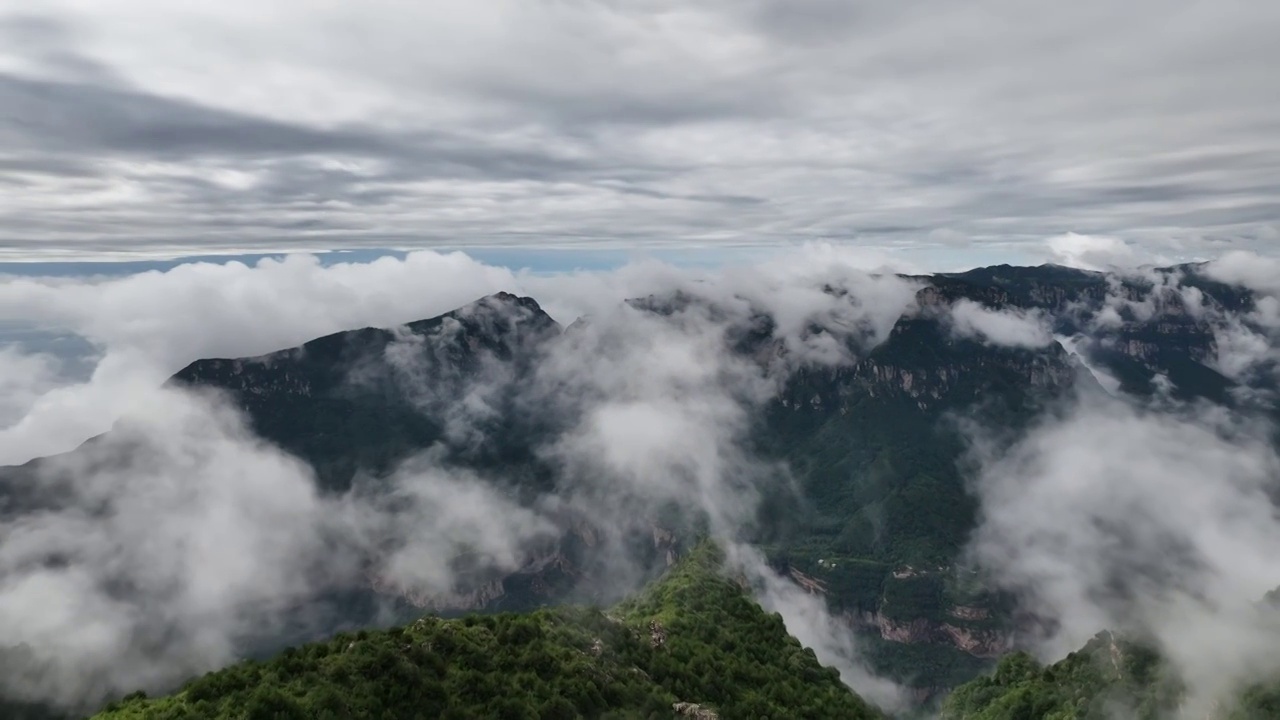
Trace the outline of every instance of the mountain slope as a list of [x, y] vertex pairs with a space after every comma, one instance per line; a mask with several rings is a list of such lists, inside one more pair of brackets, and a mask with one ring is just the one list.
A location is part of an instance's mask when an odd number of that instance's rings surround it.
[[[1044, 408], [1075, 393], [1113, 391], [1142, 396], [1167, 391], [1176, 398], [1202, 398], [1222, 404], [1235, 404], [1238, 385], [1217, 368], [1223, 314], [1252, 311], [1251, 293], [1204, 278], [1194, 266], [1165, 269], [1145, 278], [1121, 277], [1054, 266], [1024, 267], [998, 266], [961, 273], [918, 277], [917, 312], [904, 314], [884, 341], [847, 366], [804, 368], [794, 375], [761, 424], [758, 442], [768, 455], [785, 460], [803, 491], [799, 497], [771, 497], [764, 525], [772, 531], [762, 539], [776, 563], [805, 575], [833, 607], [874, 638], [872, 660], [881, 669], [926, 692], [935, 692], [982, 665], [972, 659], [998, 657], [1010, 648], [1013, 637], [1013, 599], [974, 584], [955, 562], [975, 523], [976, 501], [965, 486], [966, 437], [957, 419], [975, 420], [1001, 434], [1028, 425]], [[950, 312], [965, 303], [1039, 323], [1056, 339], [1040, 347], [1008, 347], [960, 335], [948, 324]], [[1118, 390], [1102, 384], [1114, 378]]]
[[[476, 467], [502, 467], [505, 475], [535, 481], [528, 441], [535, 434], [531, 414], [513, 406], [515, 390], [528, 374], [540, 348], [562, 330], [532, 299], [499, 292], [446, 314], [393, 329], [368, 328], [337, 333], [257, 358], [198, 360], [176, 374], [171, 382], [181, 386], [228, 391], [249, 417], [258, 434], [312, 464], [324, 490], [347, 490], [357, 471], [384, 473], [411, 454], [437, 444], [447, 449], [448, 458]], [[514, 439], [509, 444], [477, 443], [480, 437]]]
[[[1135, 720], [1164, 720], [1181, 716], [1186, 689], [1182, 682], [1153, 649], [1104, 631], [1088, 642], [1081, 650], [1050, 666], [1041, 666], [1025, 653], [1014, 653], [1002, 659], [993, 675], [975, 680], [956, 689], [944, 704], [941, 720], [1018, 720], [1025, 717], [1049, 720], [1109, 720], [1120, 717]], [[1234, 698], [1219, 699], [1208, 717], [1212, 720], [1269, 720], [1280, 716], [1280, 681], [1271, 684], [1252, 686]]]
[[1102, 720], [1120, 715], [1138, 720], [1157, 720], [1168, 716], [1176, 709], [1181, 689], [1176, 680], [1165, 672], [1156, 654], [1138, 645], [1118, 639], [1109, 633], [1101, 633], [1080, 650], [1054, 665], [1042, 667], [1024, 653], [1014, 653], [1002, 659], [993, 675], [975, 680], [957, 689], [946, 701], [942, 715], [945, 720], [1012, 720], [1016, 718], [1093, 719]]
[[608, 612], [568, 607], [528, 613], [473, 616], [448, 621], [429, 616], [407, 626], [386, 631], [364, 631], [293, 649], [265, 663], [244, 663], [193, 681], [172, 697], [158, 699], [132, 698], [114, 704], [98, 716], [101, 720], [175, 719], [396, 717], [401, 718], [636, 718], [676, 716], [742, 718], [877, 718], [879, 714], [840, 683], [837, 672], [824, 667], [785, 630], [780, 617], [765, 613], [738, 585], [723, 576], [719, 550], [705, 543], [638, 597]]

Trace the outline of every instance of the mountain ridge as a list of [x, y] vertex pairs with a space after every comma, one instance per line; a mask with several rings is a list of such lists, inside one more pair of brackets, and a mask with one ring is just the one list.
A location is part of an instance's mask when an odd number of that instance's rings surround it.
[[786, 631], [779, 616], [767, 614], [724, 574], [723, 557], [717, 547], [704, 542], [645, 591], [609, 611], [575, 608], [540, 610], [527, 615], [471, 616], [453, 620], [425, 617], [403, 628], [344, 635], [324, 643], [289, 650], [266, 664], [242, 664], [198, 678], [167, 699], [126, 698], [94, 716], [96, 720], [263, 718], [337, 718], [389, 712], [400, 718], [454, 718], [483, 716], [501, 718], [649, 717], [740, 718], [790, 717], [874, 719], [882, 716], [840, 683], [838, 673], [824, 667]]
[[[1219, 348], [1213, 313], [1250, 307], [1251, 293], [1204, 278], [1194, 266], [1168, 269], [1169, 276], [1130, 278], [1058, 267], [997, 266], [950, 274], [906, 277], [917, 285], [912, 301], [881, 338], [870, 327], [815, 317], [799, 332], [802, 340], [840, 352], [841, 362], [800, 363], [775, 318], [754, 305], [737, 315], [697, 289], [627, 301], [629, 310], [676, 322], [709, 318], [725, 328], [723, 352], [766, 374], [783, 367], [777, 391], [753, 416], [746, 444], [761, 461], [786, 465], [794, 484], [767, 488], [748, 536], [784, 576], [807, 578], [836, 615], [874, 643], [877, 668], [934, 695], [1010, 648], [1017, 627], [1010, 598], [958, 578], [958, 555], [977, 519], [960, 461], [967, 448], [952, 419], [960, 414], [982, 418], [997, 427], [1019, 427], [1046, 407], [1097, 383], [1095, 371], [1114, 374], [1121, 392], [1154, 396], [1166, 381], [1174, 395], [1231, 404], [1240, 385], [1213, 367]], [[213, 358], [194, 361], [170, 378], [169, 386], [222, 393], [248, 418], [255, 433], [311, 466], [324, 493], [342, 497], [359, 482], [375, 485], [416, 454], [430, 451], [434, 460], [474, 472], [527, 508], [565, 489], [547, 451], [570, 424], [545, 391], [533, 393], [541, 362], [573, 333], [590, 331], [583, 318], [563, 328], [532, 298], [497, 292], [444, 314], [395, 327], [350, 329], [252, 358]], [[402, 613], [425, 607], [443, 612], [534, 608], [592, 594], [603, 570], [593, 554], [601, 532], [588, 519], [565, 512], [555, 516], [559, 540], [528, 555], [515, 572], [468, 587], [441, 588], [427, 595], [370, 578], [367, 591], [399, 598]], [[654, 513], [639, 520], [631, 546], [648, 572], [670, 565], [702, 519]], [[955, 314], [965, 304], [1036, 331], [1032, 344], [1004, 344], [961, 329]], [[846, 288], [825, 284], [819, 289], [835, 303], [860, 304]]]

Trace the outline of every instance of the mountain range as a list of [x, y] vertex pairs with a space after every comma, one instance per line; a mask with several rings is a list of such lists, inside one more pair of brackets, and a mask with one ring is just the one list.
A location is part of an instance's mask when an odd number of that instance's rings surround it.
[[[927, 702], [984, 673], [1017, 647], [1031, 618], [1015, 591], [989, 579], [965, 552], [982, 513], [971, 486], [975, 425], [981, 425], [1000, 447], [1053, 408], [1083, 396], [1194, 403], [1278, 418], [1273, 360], [1240, 367], [1225, 360], [1232, 332], [1248, 331], [1260, 298], [1245, 288], [1216, 280], [1200, 266], [1188, 265], [1123, 276], [1054, 266], [981, 268], [970, 272], [890, 278], [908, 294], [886, 323], [878, 323], [864, 288], [830, 283], [814, 289], [826, 311], [793, 319], [752, 299], [687, 288], [642, 297], [562, 327], [532, 298], [502, 293], [403, 327], [352, 329], [259, 357], [200, 359], [175, 374], [168, 387], [225, 402], [242, 416], [255, 436], [306, 464], [322, 497], [377, 496], [417, 462], [469, 474], [512, 507], [535, 512], [547, 528], [519, 542], [514, 562], [488, 562], [469, 546], [455, 549], [446, 586], [406, 579], [369, 547], [361, 547], [352, 572], [328, 578], [308, 601], [307, 623], [249, 638], [241, 654], [266, 657], [283, 647], [343, 630], [408, 622], [425, 613], [468, 620], [424, 620], [388, 635], [345, 636], [289, 658], [291, 678], [278, 674], [279, 717], [320, 717], [293, 711], [300, 677], [366, 670], [323, 663], [334, 654], [369, 647], [361, 662], [413, 676], [413, 664], [440, 664], [449, 651], [405, 656], [393, 646], [456, 636], [467, 643], [532, 633], [546, 640], [555, 691], [527, 699], [534, 704], [565, 697], [578, 714], [689, 703], [732, 709], [729, 687], [677, 679], [624, 631], [668, 611], [634, 599], [619, 619], [544, 608], [576, 603], [607, 608], [664, 573], [667, 578], [640, 598], [660, 596], [691, 547], [708, 534], [758, 548], [769, 570], [820, 600], [841, 625], [856, 634], [870, 668], [906, 686], [916, 702]], [[713, 472], [698, 463], [592, 456], [593, 429], [616, 421], [619, 436], [650, 431], [639, 424], [654, 405], [671, 402], [689, 423], [717, 424]], [[84, 467], [63, 457], [1, 470], [0, 516], [15, 517], [58, 508], [65, 467]], [[702, 384], [674, 380], [657, 402], [645, 385], [645, 367], [662, 367], [661, 345], [635, 339], [681, 337], [707, 366]], [[557, 684], [585, 671], [565, 654], [587, 641], [585, 634], [604, 633], [602, 698], [583, 700]], [[206, 693], [213, 704], [255, 685], [267, 665], [222, 672], [179, 698]], [[115, 706], [105, 717], [225, 717], [221, 713], [157, 715], [164, 706], [134, 699]], [[1006, 658], [993, 676], [1001, 689], [1041, 673], [1063, 673]], [[126, 418], [115, 429], [69, 454], [138, 452], [112, 439], [129, 435]], [[954, 717], [1043, 717], [981, 711], [975, 698], [996, 694], [971, 690], [950, 705]], [[827, 676], [802, 657], [795, 671], [850, 708], [863, 708], [830, 688]], [[776, 716], [796, 698], [788, 696], [727, 717]], [[446, 672], [420, 692], [456, 699]], [[469, 613], [532, 612], [531, 621]], [[725, 683], [758, 683], [771, 676], [744, 674]], [[621, 367], [642, 369], [628, 378], [608, 374]], [[642, 682], [617, 679], [640, 667]]]

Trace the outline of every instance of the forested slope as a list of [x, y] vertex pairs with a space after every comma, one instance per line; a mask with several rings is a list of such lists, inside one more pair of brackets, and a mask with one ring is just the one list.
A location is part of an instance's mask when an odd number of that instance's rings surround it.
[[[1021, 651], [1005, 657], [991, 676], [980, 678], [958, 688], [945, 702], [941, 720], [1114, 720], [1118, 718], [1137, 720], [1163, 720], [1185, 716], [1186, 685], [1155, 650], [1103, 631], [1081, 649], [1055, 664], [1043, 666]], [[1280, 717], [1280, 682], [1246, 688], [1236, 697], [1219, 699], [1213, 703], [1212, 720], [1270, 720]]]
[[609, 611], [565, 607], [522, 614], [473, 615], [451, 621], [428, 616], [402, 628], [339, 635], [330, 640], [291, 649], [266, 662], [247, 662], [195, 679], [172, 696], [154, 699], [135, 697], [113, 704], [97, 717], [103, 720], [264, 720], [346, 718], [669, 718], [675, 715], [736, 718], [877, 718], [880, 714], [844, 686], [835, 670], [824, 667], [787, 632], [779, 615], [767, 613], [734, 582], [723, 575], [720, 553], [713, 545], [702, 545], [647, 591]]

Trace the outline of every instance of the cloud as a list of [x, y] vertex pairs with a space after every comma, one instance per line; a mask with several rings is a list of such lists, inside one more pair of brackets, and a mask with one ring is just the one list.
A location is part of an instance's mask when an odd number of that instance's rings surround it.
[[1047, 346], [1054, 341], [1046, 320], [1041, 313], [1017, 309], [1003, 310], [993, 310], [971, 300], [963, 299], [951, 305], [949, 314], [952, 332], [959, 337], [972, 338], [992, 345], [1021, 348], [1035, 348]]
[[153, 390], [108, 440], [88, 446], [83, 452], [45, 463], [25, 477], [38, 508], [0, 519], [0, 621], [8, 644], [29, 644], [39, 663], [52, 666], [34, 686], [4, 688], [11, 694], [55, 698], [74, 704], [129, 686], [152, 686], [160, 677], [170, 681], [232, 659], [234, 641], [302, 595], [317, 560], [320, 505], [308, 467], [253, 438], [232, 413], [194, 398]]
[[535, 377], [534, 393], [553, 412], [575, 420], [548, 451], [564, 468], [567, 482], [580, 486], [594, 516], [621, 514], [608, 524], [624, 527], [638, 519], [648, 523], [667, 502], [708, 515], [716, 535], [734, 534], [751, 518], [756, 506], [757, 485], [769, 477], [743, 449], [751, 410], [770, 397], [773, 389], [762, 367], [728, 353], [727, 323], [713, 321], [703, 306], [694, 305], [668, 317], [624, 306], [592, 318], [553, 347]]
[[[833, 271], [829, 264], [798, 262], [786, 271], [772, 273], [759, 268], [683, 284], [680, 294], [655, 297], [645, 310], [626, 305], [604, 308], [551, 345], [533, 380], [531, 408], [570, 420], [566, 428], [544, 451], [558, 469], [560, 499], [594, 524], [612, 548], [620, 546], [623, 537], [677, 517], [706, 530], [732, 553], [732, 569], [746, 574], [764, 608], [781, 613], [789, 631], [814, 650], [819, 660], [840, 670], [844, 681], [865, 697], [887, 707], [901, 707], [905, 695], [894, 683], [875, 676], [861, 660], [850, 627], [830, 613], [821, 597], [812, 597], [770, 568], [758, 551], [742, 543], [751, 535], [765, 490], [791, 487], [787, 468], [754, 455], [749, 437], [754, 419], [795, 369], [853, 361], [888, 336], [887, 316], [900, 317], [914, 301], [914, 284], [892, 277]], [[732, 353], [744, 330], [761, 333], [760, 313], [778, 319], [772, 330], [779, 336], [761, 352]], [[616, 551], [609, 556], [610, 576], [605, 585], [624, 586], [644, 573]], [[819, 345], [806, 336], [817, 323], [832, 343]], [[848, 294], [819, 291], [833, 283]]]
[[1280, 297], [1280, 263], [1275, 259], [1244, 251], [1229, 252], [1206, 265], [1205, 275], [1225, 283], [1242, 285], [1263, 294]]
[[1028, 17], [1006, 0], [986, 0], [961, 12], [938, 1], [916, 14], [865, 2], [578, 2], [535, 7], [507, 0], [317, 7], [295, 0], [252, 11], [130, 0], [106, 9], [76, 0], [50, 0], [37, 14], [0, 14], [0, 102], [9, 112], [0, 124], [1, 244], [12, 257], [53, 257], [65, 251], [106, 252], [496, 244], [697, 245], [828, 239], [940, 257], [961, 238], [969, 248], [1029, 260], [1051, 257], [1042, 242], [1067, 232], [1123, 239], [1139, 253], [1187, 259], [1243, 248], [1270, 252], [1275, 233], [1277, 149], [1269, 124], [1277, 109], [1269, 91], [1276, 50], [1265, 31], [1278, 17], [1270, 5], [1238, 0], [1224, 8], [1146, 0], [1117, 9], [1091, 1]]
[[1010, 447], [990, 443], [990, 437], [977, 432], [976, 457], [981, 463], [972, 485], [980, 501], [980, 521], [969, 552], [1000, 585], [1017, 593], [1026, 611], [1041, 621], [1041, 636], [1028, 638], [1049, 658], [1058, 659], [1104, 628], [1137, 633], [1156, 642], [1191, 688], [1186, 709], [1191, 715], [1244, 684], [1280, 670], [1280, 657], [1273, 652], [1279, 628], [1257, 612], [1257, 602], [1280, 583], [1280, 564], [1268, 549], [1280, 540], [1280, 520], [1271, 501], [1280, 468], [1267, 423], [1206, 406], [1175, 407], [1164, 411], [1136, 407], [1122, 400], [1095, 396], [1083, 398], [1041, 421]]
[[29, 353], [15, 347], [0, 347], [0, 428], [5, 428], [25, 417], [38, 399], [61, 384], [62, 363], [56, 356], [46, 353]]
[[1134, 267], [1145, 262], [1152, 264], [1168, 262], [1166, 258], [1149, 254], [1137, 245], [1117, 238], [1084, 235], [1070, 233], [1047, 240], [1047, 245], [1053, 262], [1082, 269], [1100, 271]]
[[0, 463], [20, 463], [35, 456], [63, 451], [109, 427], [111, 421], [128, 407], [134, 393], [157, 384], [198, 358], [252, 356], [295, 345], [339, 330], [369, 326], [386, 327], [437, 315], [485, 295], [519, 284], [510, 271], [481, 264], [461, 254], [420, 253], [401, 260], [388, 258], [370, 263], [343, 264], [322, 268], [312, 256], [291, 256], [281, 260], [265, 259], [251, 268], [240, 263], [183, 265], [163, 273], [152, 272], [111, 279], [78, 279], [17, 278], [0, 283], [0, 320], [71, 330], [105, 351], [87, 383], [57, 388], [38, 399], [23, 419], [0, 431]]
[[[829, 246], [813, 246], [752, 265], [701, 271], [642, 261], [614, 271], [540, 276], [486, 266], [463, 255], [423, 252], [366, 263], [324, 266], [306, 256], [229, 265], [197, 264], [117, 278], [11, 278], [0, 285], [0, 319], [86, 336], [102, 355], [89, 381], [38, 392], [34, 372], [5, 387], [7, 403], [28, 409], [0, 435], [0, 452], [13, 463], [73, 447], [93, 435], [114, 428], [67, 459], [38, 463], [18, 499], [47, 509], [0, 518], [0, 627], [26, 627], [6, 636], [37, 649], [37, 663], [51, 663], [49, 682], [26, 689], [37, 697], [63, 689], [76, 701], [140, 687], [156, 688], [231, 660], [249, 643], [288, 623], [324, 591], [366, 581], [420, 598], [465, 593], [479, 581], [524, 566], [531, 549], [551, 545], [568, 528], [590, 528], [606, 586], [622, 592], [646, 574], [645, 560], [627, 555], [626, 543], [675, 511], [725, 542], [737, 542], [752, 529], [762, 489], [790, 482], [784, 469], [755, 457], [746, 442], [752, 416], [796, 368], [850, 362], [886, 338], [896, 319], [913, 306], [917, 284], [878, 268], [879, 259]], [[349, 383], [394, 382], [398, 395], [432, 413], [446, 406], [447, 440], [466, 445], [492, 438], [494, 412], [515, 407], [547, 432], [532, 449], [553, 474], [555, 493], [537, 498], [511, 491], [515, 468], [484, 477], [450, 465], [440, 447], [408, 460], [386, 479], [358, 478], [352, 493], [339, 497], [317, 495], [311, 469], [252, 435], [239, 415], [220, 401], [157, 388], [171, 373], [197, 358], [253, 356], [342, 329], [403, 324], [465, 305], [466, 311], [419, 336], [399, 328], [381, 367], [351, 367]], [[506, 329], [528, 322], [533, 312], [512, 300], [469, 303], [499, 289], [539, 296], [564, 324], [588, 316], [562, 335], [550, 333], [528, 347], [479, 349], [468, 372], [432, 382], [466, 323]], [[825, 622], [823, 656], [851, 664], [852, 640], [830, 637], [838, 625], [811, 602], [776, 601], [798, 629]], [[36, 598], [53, 588], [65, 590], [64, 602], [44, 607]], [[509, 349], [531, 365], [524, 370], [500, 360]], [[622, 302], [652, 296], [646, 310]], [[774, 577], [771, 593], [786, 598]], [[729, 352], [743, 342], [753, 353]]]
[[[530, 546], [556, 539], [557, 528], [552, 519], [504, 494], [496, 484], [468, 471], [448, 468], [428, 452], [403, 463], [389, 480], [365, 481], [353, 496], [343, 498], [335, 512], [338, 536], [348, 552], [355, 551], [372, 563], [366, 570], [384, 588], [411, 596], [428, 597], [463, 592], [498, 572], [512, 572], [524, 565]], [[463, 558], [470, 574], [459, 572], [459, 558]]]
[[773, 571], [758, 550], [747, 545], [735, 544], [728, 547], [728, 555], [731, 568], [742, 575], [752, 588], [758, 600], [767, 611], [780, 613], [785, 620], [788, 631], [806, 647], [813, 649], [820, 662], [839, 671], [843, 681], [866, 699], [882, 709], [894, 712], [906, 710], [910, 705], [904, 688], [876, 674], [866, 664], [853, 637], [844, 622], [831, 614], [822, 597], [811, 593]]
[[[425, 456], [407, 462], [374, 489], [336, 497], [320, 496], [311, 467], [254, 436], [239, 413], [216, 397], [156, 388], [146, 391], [109, 435], [7, 477], [9, 506], [0, 518], [0, 620], [7, 653], [26, 652], [29, 671], [0, 678], [3, 694], [81, 709], [135, 688], [164, 689], [193, 675], [231, 663], [249, 649], [306, 622], [325, 592], [347, 590], [373, 579], [400, 592], [442, 595], [468, 588], [478, 574], [519, 568], [530, 545], [552, 537], [552, 521], [504, 496], [491, 484]], [[463, 556], [472, 575], [463, 573], [456, 561]]]

